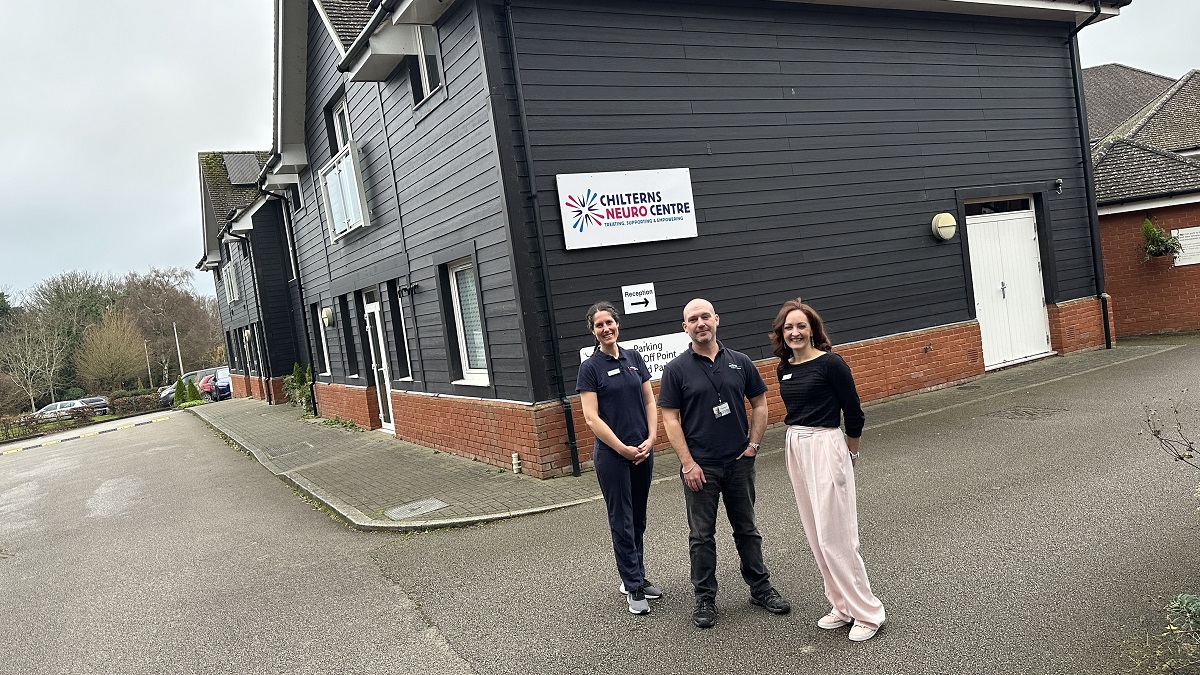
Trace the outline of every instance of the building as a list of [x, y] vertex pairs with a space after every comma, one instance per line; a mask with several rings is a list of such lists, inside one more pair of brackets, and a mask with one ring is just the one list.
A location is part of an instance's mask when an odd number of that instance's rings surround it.
[[274, 140], [253, 201], [233, 214], [223, 237], [246, 236], [247, 247], [214, 246], [206, 229], [206, 267], [218, 271], [242, 259], [260, 268], [257, 303], [233, 299], [228, 312], [232, 348], [259, 336], [258, 362], [247, 355], [234, 372], [264, 374], [263, 396], [294, 360], [313, 363], [319, 412], [507, 468], [517, 457], [528, 474], [551, 477], [590, 462], [591, 444], [574, 393], [577, 364], [593, 343], [582, 318], [590, 303], [604, 298], [628, 304], [621, 335], [655, 368], [686, 346], [680, 310], [693, 296], [711, 299], [722, 317], [721, 340], [773, 369], [766, 333], [781, 301], [800, 295], [820, 310], [868, 401], [959, 382], [995, 368], [1106, 343], [1105, 297], [1074, 33], [1084, 24], [1115, 15], [1128, 1], [897, 0], [577, 3], [563, 0], [383, 0], [277, 0]]
[[[1105, 263], [1114, 304], [1115, 328], [1118, 336], [1200, 329], [1200, 121], [1200, 71], [1193, 70], [1175, 81], [1114, 63], [1083, 71], [1090, 121], [1099, 121], [1092, 134], [1096, 189]], [[1145, 222], [1179, 238], [1184, 250], [1180, 256], [1146, 257], [1143, 227]]]

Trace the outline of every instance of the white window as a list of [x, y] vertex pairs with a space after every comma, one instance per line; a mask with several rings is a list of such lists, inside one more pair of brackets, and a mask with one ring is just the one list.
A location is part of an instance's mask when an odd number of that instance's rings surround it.
[[352, 138], [347, 108], [344, 99], [332, 108], [332, 123], [334, 134], [334, 144], [337, 149], [330, 161], [319, 170], [322, 195], [331, 234], [336, 238], [354, 229], [368, 224], [368, 209], [361, 178], [358, 150]]
[[223, 268], [221, 276], [225, 289], [228, 303], [232, 303], [240, 300], [240, 283], [236, 266], [232, 261]]
[[462, 373], [461, 384], [488, 385], [488, 376], [485, 356], [484, 339], [478, 291], [472, 261], [468, 259], [449, 264], [448, 270], [454, 314], [453, 321], [455, 325]]
[[416, 30], [418, 53], [410, 65], [410, 75], [415, 105], [420, 103], [441, 86], [442, 82], [439, 64], [439, 58], [440, 44], [435, 26], [421, 25]]

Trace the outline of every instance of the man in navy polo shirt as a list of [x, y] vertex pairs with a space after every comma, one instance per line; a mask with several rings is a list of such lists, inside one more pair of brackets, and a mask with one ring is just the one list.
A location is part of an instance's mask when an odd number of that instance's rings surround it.
[[[755, 457], [767, 423], [766, 385], [751, 360], [743, 354], [723, 346], [715, 338], [720, 319], [710, 302], [697, 298], [688, 303], [683, 312], [683, 327], [691, 339], [689, 349], [666, 365], [661, 381], [658, 403], [662, 411], [665, 429], [680, 461], [689, 529], [691, 576], [695, 595], [694, 624], [701, 628], [712, 627], [716, 620], [716, 549], [715, 534], [718, 505], [722, 495], [741, 562], [741, 575], [750, 588], [750, 602], [777, 614], [787, 614], [792, 607], [771, 584], [762, 553], [761, 537], [755, 523]], [[751, 401], [751, 418], [748, 423], [744, 401]]]

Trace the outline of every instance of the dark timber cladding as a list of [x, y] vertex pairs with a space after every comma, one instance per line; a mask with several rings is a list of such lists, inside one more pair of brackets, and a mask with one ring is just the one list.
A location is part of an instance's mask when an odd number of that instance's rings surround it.
[[[410, 80], [403, 66], [384, 83], [348, 83], [336, 68], [341, 55], [315, 9], [310, 8], [306, 125], [308, 168], [300, 175], [304, 207], [295, 211], [295, 234], [306, 301], [336, 308], [338, 297], [393, 280], [416, 285], [415, 293], [401, 298], [414, 382], [395, 381], [392, 388], [533, 401], [507, 242], [501, 182], [474, 2], [459, 2], [437, 24], [445, 87], [414, 108]], [[447, 349], [455, 349], [455, 335], [446, 335], [440, 310], [438, 267], [462, 257], [475, 258], [483, 303], [490, 387], [453, 386]], [[370, 224], [334, 240], [329, 233], [316, 172], [332, 158], [326, 110], [344, 94], [348, 108], [352, 135], [359, 148]], [[321, 380], [347, 383], [345, 345], [340, 329], [327, 331], [333, 376]], [[401, 360], [395, 344], [388, 344], [394, 364]], [[395, 308], [385, 307], [390, 324]], [[360, 361], [363, 345], [356, 345]], [[350, 312], [359, 314], [351, 300]]]
[[[620, 285], [655, 282], [659, 311], [626, 317], [622, 336], [634, 338], [679, 331], [680, 309], [691, 296], [706, 295], [722, 314], [722, 340], [758, 359], [770, 356], [765, 333], [781, 301], [799, 294], [823, 311], [835, 342], [842, 343], [971, 319], [962, 237], [940, 244], [929, 235], [929, 221], [938, 212], [957, 213], [956, 188], [1065, 181], [1062, 196], [1051, 192], [1046, 207], [1052, 226], [1060, 301], [1093, 295], [1087, 210], [1066, 37], [1072, 25], [939, 14], [848, 9], [784, 2], [574, 2], [516, 0], [513, 14], [556, 305], [569, 378], [573, 380], [575, 351], [591, 342], [580, 321], [587, 305], [601, 297], [619, 301]], [[690, 167], [700, 235], [694, 239], [568, 251], [563, 246], [555, 174]], [[497, 114], [500, 138], [521, 136], [515, 105]], [[514, 87], [507, 39], [502, 39], [505, 85]], [[524, 173], [522, 147], [506, 148]]]

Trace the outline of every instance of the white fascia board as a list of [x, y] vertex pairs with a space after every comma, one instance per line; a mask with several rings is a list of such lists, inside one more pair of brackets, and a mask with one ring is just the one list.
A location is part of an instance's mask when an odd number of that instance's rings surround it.
[[236, 233], [242, 233], [247, 232], [253, 229], [253, 222], [252, 217], [267, 201], [271, 196], [260, 194], [258, 198], [250, 205], [238, 211], [238, 212], [231, 221], [230, 231]]
[[308, 165], [306, 147], [301, 139], [301, 143], [278, 145], [278, 152], [280, 157], [279, 161], [273, 169], [274, 172], [280, 174], [295, 174], [304, 170]]
[[417, 54], [416, 28], [409, 25], [391, 25], [384, 23], [375, 33], [368, 38], [368, 44], [362, 51], [356, 62], [349, 70], [350, 80], [356, 82], [384, 82], [406, 56]]
[[432, 25], [442, 17], [453, 3], [442, 0], [402, 0], [394, 11], [393, 16], [393, 24]]
[[204, 258], [199, 268], [200, 271], [211, 271], [217, 269], [220, 265], [221, 260], [219, 250], [219, 248], [216, 253], [211, 252]]
[[[1081, 24], [1095, 13], [1092, 3], [1080, 0], [780, 0], [784, 2], [883, 9], [948, 13], [998, 17], [1060, 21]], [[1095, 22], [1119, 15], [1119, 10], [1105, 6]]]
[[1200, 203], [1200, 192], [1164, 198], [1128, 202], [1098, 207], [1097, 213], [1101, 216], [1137, 211], [1142, 211], [1191, 204]]
[[270, 190], [278, 190], [299, 184], [299, 177], [298, 173], [268, 173], [264, 178], [263, 189]]
[[[274, 149], [284, 155], [284, 162], [289, 160], [288, 154], [297, 155], [295, 148], [299, 147], [300, 168], [307, 164], [304, 160], [306, 87], [307, 81], [308, 0], [277, 0], [277, 18], [275, 92], [275, 130]], [[291, 153], [285, 153], [285, 149], [291, 149]], [[292, 169], [296, 166], [294, 157]]]

